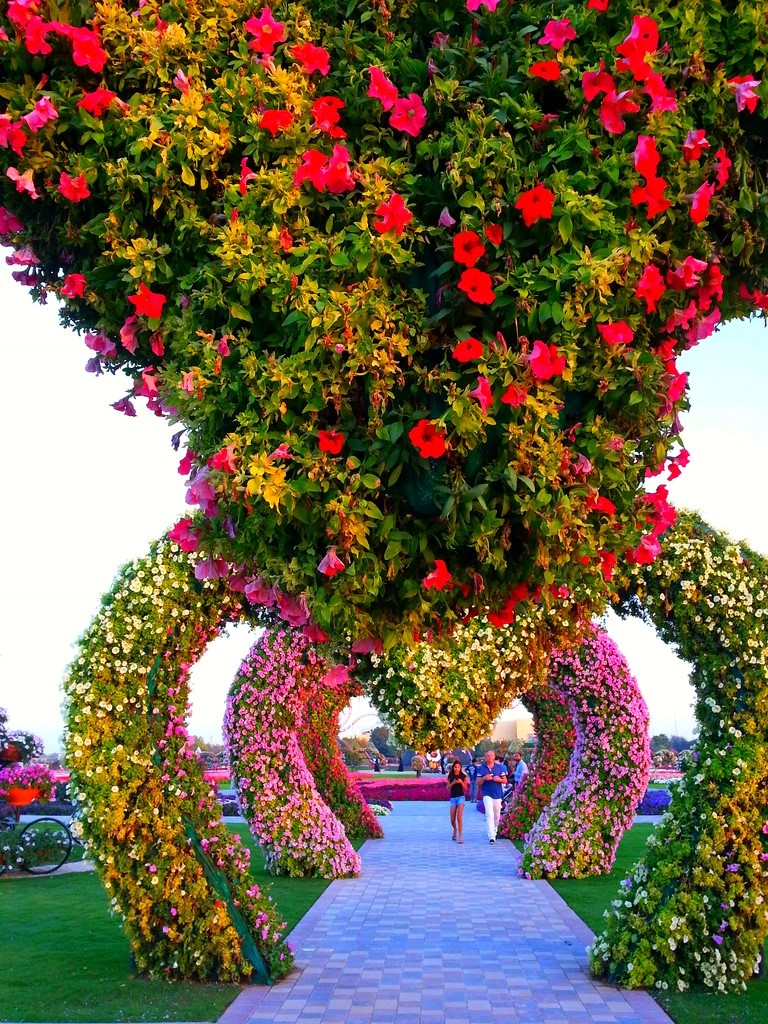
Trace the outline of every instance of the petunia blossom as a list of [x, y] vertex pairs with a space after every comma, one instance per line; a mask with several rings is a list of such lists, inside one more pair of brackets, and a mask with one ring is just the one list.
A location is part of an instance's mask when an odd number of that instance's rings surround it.
[[621, 134], [627, 126], [624, 120], [624, 114], [639, 112], [640, 106], [634, 101], [632, 91], [627, 90], [620, 93], [612, 92], [606, 95], [601, 104], [599, 118], [605, 129], [612, 134]]
[[478, 401], [483, 415], [486, 415], [488, 409], [493, 403], [493, 395], [489, 379], [484, 376], [479, 376], [476, 387], [469, 394]]
[[518, 384], [510, 384], [501, 397], [501, 402], [514, 408], [522, 405], [525, 403], [528, 393], [526, 388]]
[[562, 66], [555, 60], [539, 61], [535, 62], [529, 67], [528, 72], [531, 76], [547, 81], [558, 81], [562, 72]]
[[710, 148], [710, 144], [703, 129], [691, 129], [687, 134], [686, 139], [682, 147], [684, 160], [688, 162], [699, 160], [702, 155], [703, 151]]
[[132, 315], [126, 319], [120, 330], [120, 340], [124, 347], [132, 354], [136, 351], [138, 344], [137, 334], [140, 327], [139, 319], [137, 315]]
[[498, 6], [499, 0], [466, 0], [466, 8], [468, 12], [473, 13], [477, 12], [483, 6], [490, 12], [494, 12]]
[[537, 43], [542, 46], [549, 45], [554, 49], [559, 50], [563, 48], [566, 42], [571, 41], [576, 39], [576, 32], [571, 23], [569, 18], [555, 20], [550, 20], [547, 24], [541, 37]]
[[258, 126], [269, 132], [273, 138], [290, 127], [294, 119], [294, 115], [291, 111], [283, 109], [270, 109], [263, 113], [258, 123]]
[[88, 198], [91, 194], [86, 182], [84, 174], [82, 174], [72, 177], [66, 172], [62, 170], [58, 187], [58, 191], [66, 198], [73, 202], [79, 202]]
[[335, 546], [331, 546], [328, 550], [323, 558], [317, 566], [318, 572], [332, 578], [346, 568], [345, 564], [337, 555]]
[[25, 122], [31, 132], [35, 133], [46, 124], [58, 118], [58, 112], [56, 108], [46, 96], [37, 101], [32, 111], [23, 116], [21, 120]]
[[655, 265], [649, 263], [643, 270], [638, 281], [635, 292], [635, 296], [644, 300], [647, 312], [656, 311], [658, 302], [666, 290], [663, 276]]
[[60, 294], [67, 298], [83, 297], [86, 285], [86, 278], [83, 274], [73, 273], [66, 276], [60, 290]]
[[599, 69], [597, 72], [584, 72], [582, 76], [581, 88], [584, 93], [585, 98], [589, 103], [598, 95], [611, 93], [617, 91], [613, 77], [605, 70], [605, 62], [601, 59]]
[[467, 296], [472, 301], [481, 305], [493, 303], [496, 297], [492, 287], [492, 277], [487, 273], [471, 267], [462, 273], [458, 286]]
[[24, 226], [21, 221], [12, 213], [4, 207], [0, 205], [0, 237], [6, 236], [10, 234], [23, 231]]
[[397, 236], [401, 236], [406, 226], [413, 219], [413, 215], [407, 208], [401, 195], [393, 193], [389, 200], [379, 206], [375, 212], [376, 217], [381, 219], [374, 222], [374, 229], [382, 234], [394, 231]]
[[322, 429], [318, 431], [319, 450], [335, 455], [339, 455], [344, 444], [345, 438], [344, 433], [334, 430], [324, 430]]
[[414, 137], [418, 136], [426, 123], [426, 109], [418, 93], [412, 93], [408, 96], [395, 100], [390, 117], [390, 124], [392, 128], [402, 131]]
[[597, 328], [603, 340], [610, 344], [631, 344], [634, 337], [634, 331], [625, 321], [617, 321], [605, 324], [598, 324]]
[[754, 112], [757, 106], [759, 97], [755, 90], [762, 83], [748, 75], [743, 75], [734, 77], [728, 80], [728, 84], [733, 88], [735, 95], [737, 110], [740, 111], [746, 109], [750, 112]]
[[328, 51], [324, 47], [309, 43], [305, 43], [291, 48], [290, 53], [302, 66], [307, 75], [317, 72], [324, 76], [330, 72], [330, 59]]
[[311, 108], [312, 124], [312, 130], [327, 134], [333, 138], [346, 138], [346, 132], [340, 126], [340, 111], [346, 106], [342, 98], [331, 96], [323, 96], [314, 100]]
[[385, 111], [391, 111], [399, 96], [398, 89], [381, 69], [372, 66], [367, 69], [370, 77], [370, 83], [367, 95], [380, 101]]
[[634, 167], [639, 174], [649, 179], [656, 177], [660, 159], [655, 138], [652, 136], [640, 135], [633, 154]]
[[143, 315], [150, 319], [160, 319], [163, 307], [166, 301], [166, 296], [160, 293], [153, 292], [142, 282], [139, 286], [138, 292], [134, 295], [128, 296], [128, 301], [134, 305], [137, 315]]
[[455, 235], [453, 239], [453, 257], [454, 261], [467, 267], [474, 267], [479, 260], [485, 255], [485, 247], [479, 236], [473, 231], [464, 231]]
[[117, 97], [115, 92], [100, 87], [92, 91], [84, 94], [76, 105], [96, 117], [101, 117]]
[[484, 350], [482, 342], [469, 336], [468, 338], [458, 343], [453, 350], [452, 355], [458, 362], [465, 363], [482, 357]]
[[515, 208], [520, 210], [526, 227], [530, 227], [540, 219], [551, 219], [555, 198], [554, 193], [544, 185], [540, 184], [520, 195], [515, 204]]
[[332, 194], [340, 194], [355, 188], [355, 176], [349, 164], [350, 154], [346, 147], [336, 145], [333, 149], [322, 175], [325, 188]]
[[647, 217], [651, 218], [661, 214], [671, 206], [671, 202], [664, 194], [668, 186], [667, 182], [664, 178], [651, 177], [644, 186], [636, 186], [633, 190], [631, 196], [632, 205], [637, 206], [647, 203]]
[[9, 167], [6, 172], [6, 176], [11, 180], [15, 182], [16, 190], [21, 193], [27, 192], [31, 198], [36, 199], [40, 198], [35, 188], [33, 177], [33, 170], [30, 168], [22, 174], [14, 167]]
[[556, 376], [562, 375], [566, 365], [566, 357], [560, 354], [556, 344], [548, 345], [540, 340], [535, 340], [532, 351], [528, 358], [532, 371], [536, 377], [542, 380], [548, 380]]
[[487, 239], [495, 246], [500, 246], [503, 240], [503, 230], [501, 225], [497, 224], [492, 224], [485, 227], [485, 234]]
[[254, 37], [248, 44], [252, 51], [265, 55], [272, 55], [275, 46], [287, 39], [286, 27], [283, 23], [275, 21], [270, 8], [265, 7], [258, 17], [251, 17], [244, 25], [245, 30]]
[[716, 185], [708, 182], [704, 182], [691, 197], [691, 206], [690, 215], [692, 220], [696, 223], [700, 223], [708, 217], [711, 200], [716, 190]]
[[445, 431], [437, 428], [431, 420], [424, 419], [419, 421], [409, 432], [409, 440], [424, 458], [439, 458], [446, 452]]
[[435, 568], [422, 580], [424, 589], [434, 589], [439, 591], [452, 586], [452, 575], [448, 569], [446, 563], [443, 559], [435, 558]]

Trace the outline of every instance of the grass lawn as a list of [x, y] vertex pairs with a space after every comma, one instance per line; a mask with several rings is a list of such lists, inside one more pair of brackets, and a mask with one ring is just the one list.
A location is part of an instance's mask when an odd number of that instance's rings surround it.
[[[749, 983], [746, 993], [739, 995], [716, 995], [706, 992], [697, 992], [652, 994], [676, 1024], [766, 1024], [768, 1020], [768, 979], [758, 979]], [[625, 877], [642, 852], [649, 833], [655, 827], [650, 824], [638, 824], [631, 828], [620, 844], [614, 866], [610, 875], [580, 880], [561, 880], [551, 883], [564, 900], [596, 934], [602, 930], [603, 912], [616, 896], [620, 880]]]
[[[110, 916], [108, 899], [94, 872], [36, 877], [25, 876], [0, 882], [0, 919], [3, 923], [2, 980], [0, 987], [0, 1020], [19, 1022], [57, 1021], [66, 1022], [215, 1021], [242, 989], [237, 985], [207, 985], [185, 982], [172, 983], [135, 978], [130, 969], [130, 948], [118, 918]], [[246, 839], [252, 850], [252, 872], [259, 885], [268, 889], [291, 930], [329, 884], [325, 880], [274, 878], [265, 872], [261, 853], [253, 846], [245, 824], [232, 827]]]

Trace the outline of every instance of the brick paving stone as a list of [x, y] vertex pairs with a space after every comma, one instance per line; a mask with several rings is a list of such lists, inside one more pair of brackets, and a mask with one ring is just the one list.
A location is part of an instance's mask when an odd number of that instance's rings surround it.
[[505, 840], [491, 846], [485, 839], [484, 818], [468, 804], [465, 810], [465, 842], [461, 847], [451, 842], [446, 826], [449, 811], [444, 803], [399, 803], [384, 821], [385, 840], [368, 841], [362, 849], [363, 873], [360, 879], [335, 881], [290, 935], [298, 963], [289, 978], [269, 988], [253, 986], [245, 989], [219, 1020], [219, 1024], [670, 1024], [670, 1020], [646, 992], [625, 992], [598, 982], [589, 977], [585, 949], [593, 936], [547, 883], [522, 879], [516, 875], [517, 850]]

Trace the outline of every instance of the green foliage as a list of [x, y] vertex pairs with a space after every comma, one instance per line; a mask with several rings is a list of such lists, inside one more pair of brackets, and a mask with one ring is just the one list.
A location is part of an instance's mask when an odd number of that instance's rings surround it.
[[[186, 444], [216, 493], [200, 526], [204, 548], [291, 594], [302, 594], [315, 623], [341, 641], [379, 635], [388, 644], [504, 603], [521, 582], [550, 603], [560, 589], [586, 579], [590, 608], [604, 600], [603, 558], [635, 548], [649, 528], [638, 500], [647, 468], [656, 469], [678, 444], [675, 356], [716, 319], [743, 315], [752, 307], [738, 289], [765, 290], [764, 86], [756, 110], [738, 111], [729, 77], [764, 73], [766, 3], [672, 4], [656, 12], [661, 44], [649, 59], [678, 108], [658, 110], [642, 81], [615, 68], [616, 48], [646, 5], [616, 0], [602, 13], [571, 3], [558, 7], [577, 35], [560, 50], [537, 45], [552, 5], [524, 2], [471, 16], [464, 3], [280, 2], [273, 9], [287, 29], [272, 58], [254, 61], [245, 24], [258, 10], [251, 2], [69, 5], [40, 2], [42, 19], [97, 28], [106, 61], [78, 66], [60, 29], [49, 33], [50, 52], [28, 52], [25, 30], [2, 13], [0, 93], [8, 120], [18, 126], [39, 100], [49, 99], [59, 115], [28, 135], [22, 152], [0, 147], [0, 201], [23, 225], [7, 220], [3, 233], [15, 248], [35, 254], [23, 276], [38, 297], [70, 291], [66, 276], [84, 275], [83, 293], [66, 299], [63, 321], [94, 336], [100, 369], [126, 371], [136, 392], [180, 421]], [[460, 289], [451, 230], [439, 224], [443, 208], [483, 241], [482, 271], [494, 285], [493, 304], [477, 304]], [[370, 66], [384, 70], [402, 95], [418, 94], [428, 116], [423, 130], [411, 135], [392, 127], [381, 103], [368, 95]], [[706, 263], [705, 284], [722, 275], [723, 296], [667, 286], [654, 311], [636, 293], [644, 268], [675, 274], [689, 256]], [[582, 76], [602, 63], [638, 104], [622, 132], [606, 128], [602, 97], [586, 102]], [[651, 218], [632, 190], [645, 186], [633, 157], [641, 135], [655, 138], [670, 208]], [[349, 153], [351, 184], [335, 191], [294, 182], [304, 154], [314, 149], [327, 157], [343, 142]], [[716, 176], [720, 148], [733, 164], [702, 221], [691, 219], [690, 196]], [[441, 458], [422, 458], [408, 434], [423, 419], [445, 431], [447, 451]], [[524, 224], [518, 202], [539, 185], [553, 195], [552, 215]], [[314, 126], [313, 102], [340, 97], [342, 139]], [[331, 71], [307, 75], [292, 54], [297, 43], [325, 46]], [[167, 299], [160, 315], [142, 312], [119, 341], [140, 285]], [[535, 374], [531, 357], [537, 340], [554, 347], [565, 366], [550, 378]], [[376, 229], [395, 193], [413, 216], [402, 232]], [[606, 344], [596, 328], [621, 321], [633, 331], [632, 346]], [[461, 364], [451, 351], [470, 335], [483, 342], [482, 358]], [[117, 95], [101, 112], [89, 113], [79, 101], [99, 86]], [[292, 124], [273, 135], [260, 124], [263, 111], [289, 111]], [[686, 161], [682, 145], [695, 130], [705, 130], [710, 149]], [[81, 180], [90, 194], [77, 202], [58, 191], [62, 173]], [[438, 558], [445, 561], [455, 586], [425, 589]], [[529, 71], [542, 56], [554, 59], [560, 76], [549, 83]], [[345, 435], [339, 455], [319, 448], [321, 429]], [[331, 579], [317, 569], [331, 548], [346, 568]], [[5, 174], [31, 172], [37, 200]], [[588, 504], [599, 493], [617, 508], [609, 517]], [[473, 392], [487, 379], [491, 402], [485, 410]], [[525, 393], [519, 406], [501, 400], [513, 384]], [[210, 460], [229, 449], [227, 469]], [[269, 457], [284, 443], [291, 458]]]

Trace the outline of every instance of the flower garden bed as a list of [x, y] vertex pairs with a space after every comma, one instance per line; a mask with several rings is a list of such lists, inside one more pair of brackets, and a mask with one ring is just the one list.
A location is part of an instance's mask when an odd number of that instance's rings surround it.
[[444, 777], [439, 777], [428, 779], [410, 779], [394, 780], [390, 779], [365, 781], [359, 780], [357, 784], [362, 796], [369, 802], [378, 802], [383, 799], [391, 801], [435, 801], [448, 799], [448, 792]]

